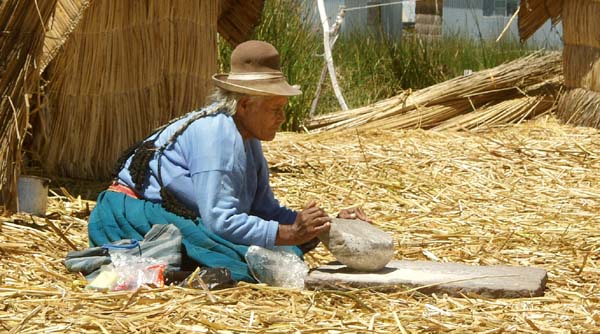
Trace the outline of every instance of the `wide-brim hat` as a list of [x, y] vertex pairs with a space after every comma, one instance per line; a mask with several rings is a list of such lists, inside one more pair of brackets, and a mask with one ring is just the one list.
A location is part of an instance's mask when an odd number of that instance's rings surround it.
[[274, 46], [266, 42], [251, 40], [240, 44], [234, 49], [231, 55], [231, 69], [230, 73], [215, 74], [212, 78], [215, 85], [226, 90], [251, 95], [282, 96], [293, 96], [303, 94], [297, 86], [293, 86], [288, 83], [280, 68], [280, 59], [279, 54]]

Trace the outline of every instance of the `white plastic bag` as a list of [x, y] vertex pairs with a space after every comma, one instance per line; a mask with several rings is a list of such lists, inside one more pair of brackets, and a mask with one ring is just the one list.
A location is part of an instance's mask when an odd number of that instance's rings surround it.
[[108, 291], [135, 290], [143, 285], [158, 287], [162, 287], [164, 284], [163, 272], [167, 265], [166, 262], [147, 257], [133, 256], [123, 252], [119, 252], [111, 251], [110, 254], [112, 263], [101, 267], [100, 274], [86, 287], [89, 289]]
[[273, 286], [304, 289], [304, 281], [308, 272], [308, 267], [300, 257], [288, 246], [277, 246], [272, 250], [257, 246], [250, 246], [245, 257], [251, 272], [257, 281]]

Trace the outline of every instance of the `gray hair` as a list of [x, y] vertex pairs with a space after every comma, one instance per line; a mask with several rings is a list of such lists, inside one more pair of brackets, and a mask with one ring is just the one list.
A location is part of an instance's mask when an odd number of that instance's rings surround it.
[[228, 115], [232, 116], [236, 113], [237, 103], [244, 97], [248, 97], [249, 95], [239, 93], [226, 90], [219, 87], [216, 87], [212, 93], [208, 96], [209, 108], [208, 114], [223, 112]]
[[207, 105], [205, 108], [194, 110], [179, 117], [173, 119], [167, 123], [155, 129], [155, 132], [161, 131], [171, 124], [195, 114], [197, 116], [191, 116], [190, 124], [184, 124], [178, 131], [182, 131], [194, 121], [203, 117], [220, 113], [224, 113], [232, 117], [236, 112], [237, 105], [240, 100], [245, 97], [249, 97], [252, 101], [258, 96], [253, 96], [230, 91], [217, 87], [213, 91], [207, 98]]
[[239, 101], [243, 98], [248, 98], [251, 104], [260, 99], [264, 99], [266, 96], [256, 95], [250, 95], [226, 90], [217, 86], [207, 98], [209, 106], [207, 108], [207, 115], [213, 114], [221, 112], [225, 113], [228, 115], [233, 116], [236, 112], [237, 105]]

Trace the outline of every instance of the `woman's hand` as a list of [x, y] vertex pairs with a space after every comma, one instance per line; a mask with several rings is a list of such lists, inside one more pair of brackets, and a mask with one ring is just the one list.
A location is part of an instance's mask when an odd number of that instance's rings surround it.
[[292, 225], [279, 225], [279, 227], [276, 241], [276, 245], [299, 245], [307, 242], [313, 239], [318, 235], [329, 230], [331, 218], [329, 216], [324, 210], [317, 206], [316, 201], [311, 201], [306, 205], [302, 211], [298, 213], [296, 219]]
[[373, 222], [365, 213], [360, 207], [350, 207], [352, 208], [342, 209], [340, 212], [337, 217], [339, 218], [346, 219], [358, 219], [371, 223]]

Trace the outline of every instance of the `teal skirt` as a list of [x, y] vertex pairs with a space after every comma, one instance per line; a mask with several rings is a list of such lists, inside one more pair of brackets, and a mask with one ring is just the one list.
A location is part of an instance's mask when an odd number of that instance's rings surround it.
[[222, 238], [207, 228], [199, 218], [194, 220], [183, 218], [164, 209], [161, 204], [133, 198], [122, 193], [110, 191], [104, 191], [99, 195], [96, 206], [90, 215], [88, 229], [90, 246], [98, 246], [124, 239], [143, 240], [146, 233], [156, 224], [173, 224], [182, 232], [182, 243], [185, 250], [184, 254], [199, 265], [205, 267], [223, 267], [229, 269], [233, 279], [238, 281], [255, 282], [245, 261], [245, 255], [249, 246], [235, 244]]

